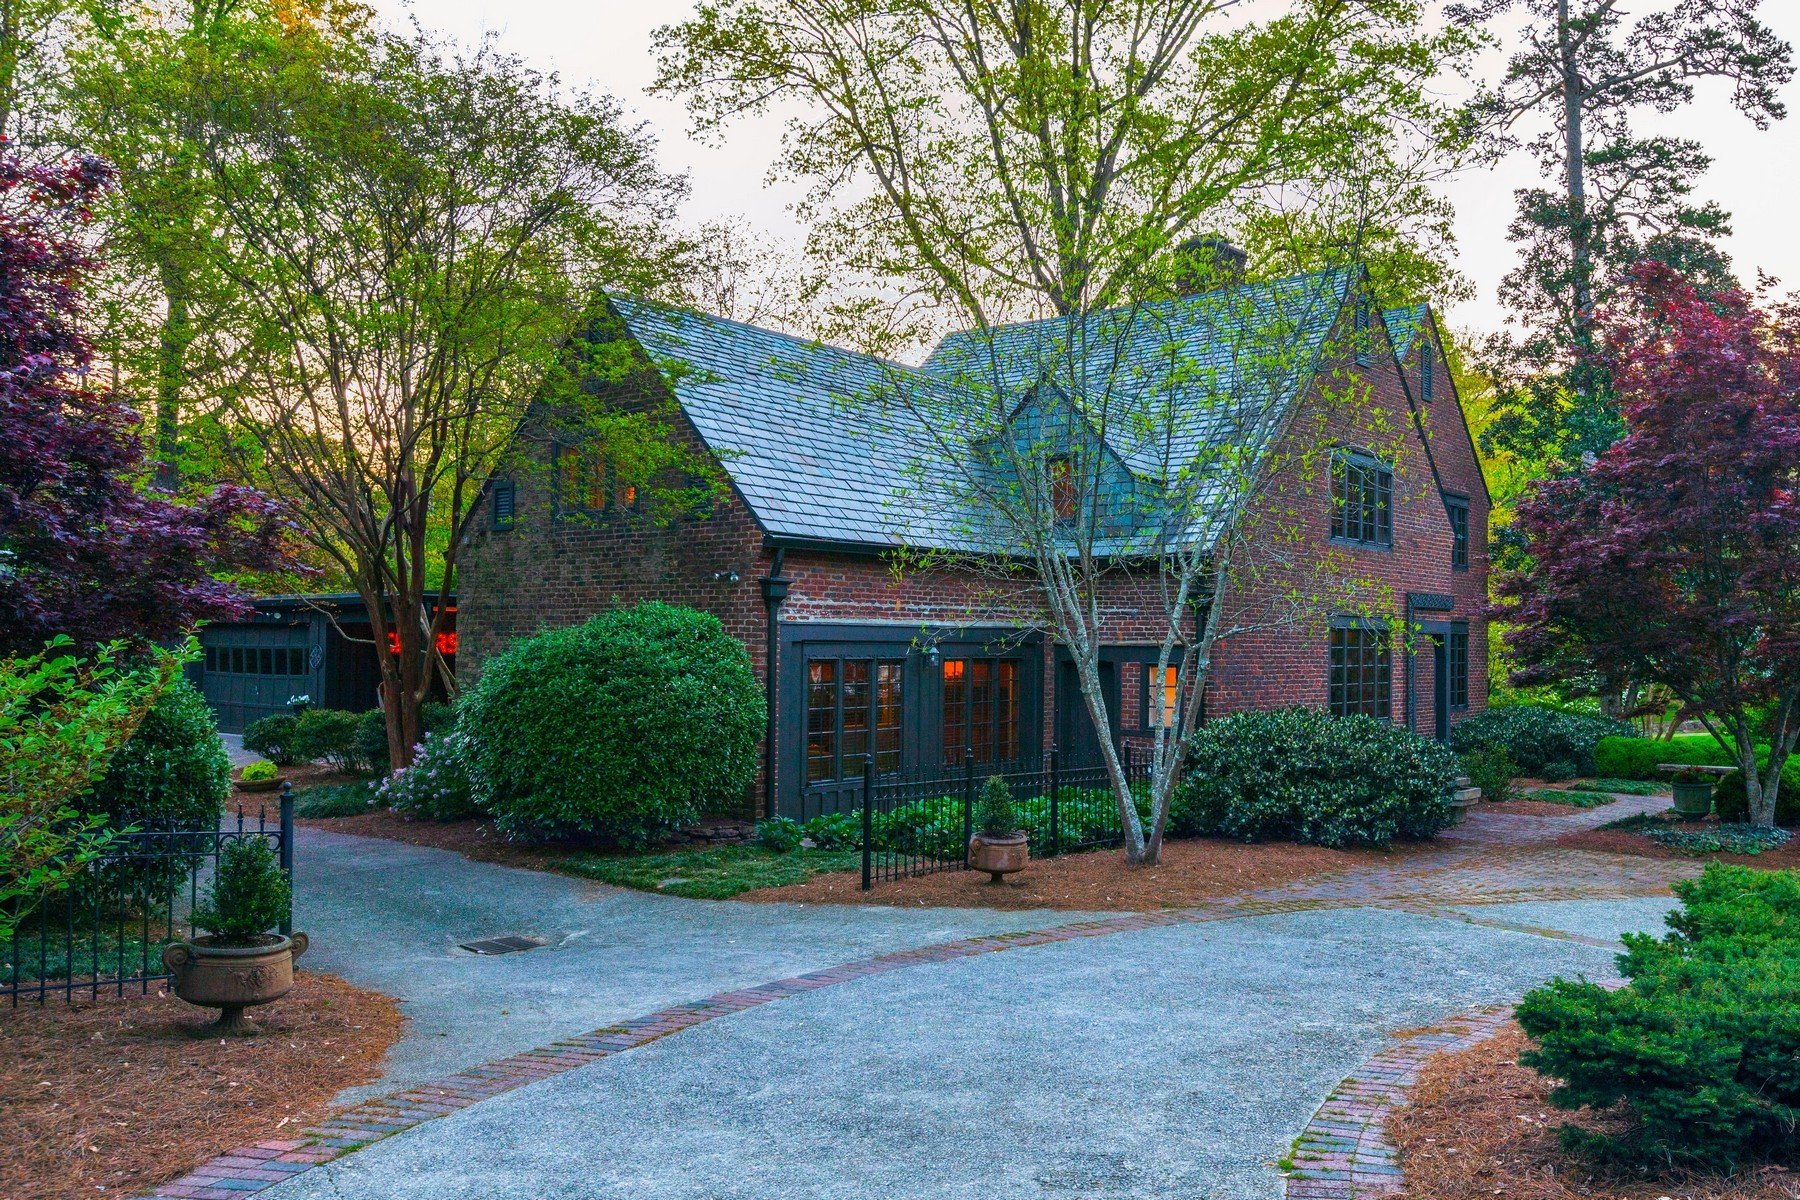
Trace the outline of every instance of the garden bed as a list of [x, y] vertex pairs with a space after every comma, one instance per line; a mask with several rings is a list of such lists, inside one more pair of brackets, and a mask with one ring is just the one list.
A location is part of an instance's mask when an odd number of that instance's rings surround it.
[[377, 1079], [382, 1057], [401, 1032], [402, 1020], [392, 1000], [324, 975], [299, 974], [288, 997], [248, 1013], [259, 1035], [226, 1040], [206, 1035], [214, 1010], [194, 1008], [165, 993], [0, 1009], [0, 1039], [6, 1044], [7, 1066], [0, 1074], [0, 1109], [7, 1113], [7, 1135], [0, 1139], [0, 1170], [9, 1200], [68, 1200], [77, 1196], [136, 1196], [245, 1141], [277, 1136], [323, 1117], [339, 1090]]
[[1594, 829], [1567, 833], [1556, 837], [1554, 844], [1569, 849], [1661, 859], [1730, 862], [1761, 869], [1800, 869], [1800, 833], [1796, 833], [1784, 847], [1765, 850], [1755, 855], [1714, 852], [1695, 852], [1660, 844], [1649, 837], [1650, 831], [1661, 826], [1699, 831], [1717, 828], [1716, 818], [1698, 822], [1681, 822], [1666, 817], [1647, 817]]
[[1530, 1044], [1516, 1025], [1510, 1024], [1492, 1039], [1460, 1053], [1443, 1055], [1425, 1065], [1409, 1102], [1388, 1125], [1405, 1173], [1405, 1195], [1413, 1200], [1490, 1200], [1497, 1195], [1519, 1200], [1790, 1200], [1800, 1194], [1800, 1174], [1773, 1168], [1732, 1177], [1686, 1174], [1659, 1177], [1598, 1173], [1561, 1150], [1557, 1130], [1570, 1122], [1596, 1131], [1617, 1132], [1625, 1118], [1559, 1110], [1549, 1105], [1550, 1081], [1517, 1063], [1518, 1054]]
[[1280, 842], [1247, 844], [1219, 839], [1182, 839], [1165, 843], [1161, 864], [1153, 868], [1128, 867], [1120, 850], [1104, 849], [1032, 861], [1025, 871], [996, 886], [981, 871], [950, 871], [877, 884], [870, 892], [861, 891], [859, 873], [820, 874], [807, 882], [746, 893], [744, 900], [1019, 909], [1049, 908], [1082, 911], [1147, 911], [1191, 906], [1200, 902], [1376, 864], [1391, 864], [1406, 856], [1434, 849], [1429, 843], [1397, 845], [1391, 850], [1338, 850]]

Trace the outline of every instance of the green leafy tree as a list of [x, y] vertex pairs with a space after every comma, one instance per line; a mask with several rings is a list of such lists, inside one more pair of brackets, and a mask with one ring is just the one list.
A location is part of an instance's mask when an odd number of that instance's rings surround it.
[[[459, 551], [488, 479], [505, 461], [533, 404], [548, 401], [579, 414], [593, 407], [566, 358], [586, 353], [581, 331], [601, 287], [654, 292], [676, 271], [682, 248], [664, 232], [683, 185], [657, 169], [650, 140], [605, 97], [561, 94], [555, 82], [484, 46], [461, 52], [431, 39], [314, 22], [242, 29], [243, 48], [222, 49], [207, 91], [206, 163], [220, 224], [211, 265], [236, 295], [232, 321], [245, 371], [221, 408], [235, 465], [288, 505], [318, 551], [360, 593], [380, 654], [390, 762], [407, 764], [422, 732], [419, 711], [437, 677], [452, 687], [440, 642], [448, 606], [429, 597], [456, 587]], [[663, 432], [654, 422], [616, 422], [607, 434], [653, 443]]]
[[83, 816], [77, 809], [82, 797], [103, 777], [111, 761], [177, 674], [190, 653], [152, 653], [148, 670], [122, 671], [116, 658], [118, 645], [101, 646], [85, 662], [68, 652], [74, 644], [66, 637], [53, 640], [41, 653], [0, 659], [0, 940], [5, 940], [46, 894], [75, 876], [103, 850], [110, 835], [103, 816]]
[[1694, 186], [1711, 161], [1694, 141], [1639, 133], [1634, 121], [1644, 113], [1670, 113], [1692, 102], [1697, 81], [1718, 79], [1732, 87], [1732, 104], [1761, 129], [1786, 114], [1778, 91], [1792, 76], [1791, 48], [1758, 18], [1759, 0], [1687, 0], [1633, 17], [1615, 0], [1488, 0], [1449, 8], [1451, 20], [1471, 28], [1517, 12], [1526, 24], [1503, 75], [1479, 94], [1471, 112], [1492, 155], [1528, 148], [1553, 186], [1522, 190], [1511, 236], [1521, 246], [1521, 264], [1502, 284], [1501, 297], [1520, 325], [1516, 336], [1493, 339], [1488, 357], [1501, 386], [1498, 417], [1489, 439], [1537, 463], [1602, 452], [1621, 432], [1609, 374], [1596, 352], [1595, 314], [1632, 265], [1646, 258], [1665, 262], [1702, 286], [1731, 286], [1730, 266], [1716, 240], [1728, 230], [1725, 210], [1693, 197]]
[[[689, 20], [659, 31], [660, 88], [685, 95], [700, 130], [719, 133], [741, 114], [792, 110], [778, 171], [809, 183], [810, 254], [837, 277], [861, 277], [869, 289], [836, 297], [837, 328], [868, 350], [903, 350], [945, 325], [971, 331], [944, 391], [896, 372], [880, 396], [919, 453], [910, 496], [962, 552], [904, 530], [908, 543], [935, 547], [898, 565], [986, 576], [975, 605], [1048, 632], [1071, 654], [1093, 728], [1110, 729], [1099, 663], [1108, 588], [1136, 575], [1160, 608], [1158, 675], [1180, 668], [1173, 706], [1158, 688], [1149, 821], [1141, 819], [1115, 747], [1100, 739], [1132, 862], [1157, 862], [1186, 735], [1195, 725], [1216, 640], [1302, 619], [1322, 588], [1374, 609], [1380, 598], [1351, 586], [1342, 557], [1302, 554], [1298, 510], [1271, 503], [1271, 528], [1252, 530], [1249, 514], [1284, 486], [1331, 469], [1325, 457], [1297, 456], [1281, 470], [1260, 452], [1297, 375], [1318, 362], [1313, 309], [1367, 293], [1352, 263], [1415, 227], [1429, 241], [1441, 215], [1423, 189], [1454, 123], [1425, 86], [1469, 41], [1459, 30], [1428, 34], [1413, 0], [1296, 0], [1248, 21], [1217, 0], [1015, 0], [975, 7], [929, 0], [710, 0]], [[1210, 326], [1212, 364], [1199, 363], [1157, 302], [1233, 283], [1231, 265], [1194, 238], [1219, 229], [1236, 234], [1254, 251], [1251, 278], [1298, 267], [1346, 267], [1334, 282], [1250, 314], [1250, 293], [1223, 291], [1198, 323]], [[1002, 326], [1034, 317], [1051, 322], [1026, 355], [1061, 407], [1021, 413], [1017, 355]], [[1077, 429], [1139, 456], [1134, 532], [1122, 536], [1108, 453], [1071, 451]], [[1354, 380], [1321, 377], [1319, 418], [1366, 408]], [[1395, 254], [1383, 268], [1409, 288], [1447, 275]], [[1209, 423], [1243, 435], [1220, 444], [1198, 435]], [[1153, 360], [1167, 386], [1144, 386], [1137, 371]]]

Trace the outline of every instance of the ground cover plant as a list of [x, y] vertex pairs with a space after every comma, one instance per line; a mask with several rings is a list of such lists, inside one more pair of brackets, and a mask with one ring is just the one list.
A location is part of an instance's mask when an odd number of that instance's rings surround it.
[[1663, 825], [1646, 830], [1649, 838], [1659, 845], [1697, 856], [1720, 853], [1751, 856], [1757, 856], [1767, 851], [1780, 849], [1788, 843], [1790, 836], [1788, 831], [1740, 823], [1721, 823], [1702, 827], [1687, 828], [1677, 825]]
[[1598, 807], [1615, 802], [1616, 797], [1604, 791], [1569, 788], [1534, 788], [1519, 792], [1517, 798], [1558, 804], [1576, 808], [1587, 809]]
[[357, 782], [316, 785], [296, 793], [294, 811], [297, 818], [322, 819], [346, 817], [370, 811], [375, 796], [370, 784]]
[[1512, 760], [1518, 774], [1547, 779], [1592, 774], [1596, 771], [1596, 744], [1603, 738], [1632, 733], [1630, 725], [1594, 716], [1537, 705], [1508, 705], [1473, 714], [1453, 726], [1450, 745], [1457, 753], [1465, 755], [1477, 751], [1502, 752]]
[[1571, 1124], [1563, 1139], [1567, 1149], [1653, 1169], [1673, 1165], [1726, 1171], [1761, 1161], [1794, 1163], [1800, 1153], [1800, 1072], [1800, 1005], [1800, 874], [1713, 864], [1698, 878], [1673, 885], [1682, 907], [1670, 915], [1668, 935], [1627, 934], [1618, 967], [1630, 983], [1615, 991], [1587, 981], [1557, 980], [1524, 996], [1515, 1012], [1520, 1025], [1539, 1045], [1520, 1057], [1524, 1064], [1559, 1082], [1549, 1099], [1558, 1107], [1625, 1111], [1633, 1121], [1629, 1129], [1604, 1135]]
[[849, 872], [860, 868], [861, 852], [852, 850], [816, 850], [799, 847], [777, 850], [764, 845], [732, 845], [626, 856], [579, 854], [558, 860], [555, 869], [604, 883], [696, 899], [729, 899], [747, 892], [801, 883], [822, 872]]
[[1332, 847], [1371, 845], [1431, 837], [1454, 821], [1450, 796], [1462, 768], [1454, 755], [1438, 744], [1369, 716], [1337, 717], [1318, 711], [1297, 708], [1270, 712], [1238, 713], [1209, 723], [1193, 736], [1188, 766], [1171, 819], [1171, 830], [1182, 835], [1216, 835], [1247, 841], [1279, 839]]
[[508, 833], [530, 837], [582, 837], [638, 849], [714, 810], [737, 806], [755, 779], [765, 718], [763, 695], [743, 646], [712, 615], [653, 602], [597, 616], [583, 625], [518, 640], [486, 664], [478, 681], [460, 700], [460, 718], [474, 803]]
[[1603, 776], [1584, 781], [1584, 785], [1596, 791], [1641, 796], [1668, 794], [1671, 789], [1669, 782], [1665, 780], [1660, 782]]

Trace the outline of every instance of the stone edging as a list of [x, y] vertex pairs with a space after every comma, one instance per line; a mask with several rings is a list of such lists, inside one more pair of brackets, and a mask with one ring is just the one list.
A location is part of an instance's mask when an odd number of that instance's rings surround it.
[[1359, 1197], [1395, 1196], [1404, 1191], [1403, 1174], [1397, 1160], [1397, 1150], [1386, 1134], [1389, 1115], [1403, 1104], [1424, 1063], [1434, 1055], [1465, 1050], [1494, 1036], [1511, 1016], [1510, 1007], [1483, 1010], [1451, 1018], [1429, 1029], [1398, 1036], [1337, 1086], [1296, 1139], [1287, 1173], [1285, 1196], [1290, 1200], [1354, 1200]]

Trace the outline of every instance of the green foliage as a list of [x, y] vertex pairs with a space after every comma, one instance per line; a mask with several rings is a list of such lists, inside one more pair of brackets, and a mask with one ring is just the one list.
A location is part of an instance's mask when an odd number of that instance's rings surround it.
[[107, 827], [116, 832], [131, 828], [143, 830], [132, 848], [144, 854], [117, 858], [96, 869], [94, 881], [115, 897], [135, 896], [139, 902], [159, 903], [185, 885], [186, 876], [199, 859], [199, 846], [192, 834], [215, 829], [231, 792], [229, 757], [218, 734], [215, 717], [199, 691], [183, 677], [173, 678], [129, 739], [114, 757], [106, 775], [79, 804], [84, 812], [104, 817]]
[[[355, 737], [354, 748], [355, 758], [370, 772], [380, 771], [391, 763], [385, 714], [379, 709], [370, 709], [361, 714]], [[420, 728], [423, 737], [448, 734], [455, 726], [455, 712], [450, 706], [439, 702], [428, 702], [420, 706], [419, 716]]]
[[279, 774], [279, 769], [275, 763], [267, 760], [262, 760], [247, 764], [240, 772], [240, 779], [244, 782], [264, 782], [276, 779]]
[[861, 824], [859, 816], [848, 813], [829, 813], [810, 819], [803, 827], [804, 835], [818, 850], [860, 849], [861, 839]]
[[374, 802], [402, 814], [433, 821], [454, 821], [476, 816], [480, 811], [475, 804], [465, 761], [466, 747], [459, 733], [438, 734], [427, 733], [409, 767], [392, 773], [377, 786]]
[[1520, 1025], [1540, 1044], [1520, 1061], [1561, 1082], [1550, 1097], [1559, 1108], [1622, 1109], [1637, 1119], [1632, 1130], [1617, 1138], [1566, 1131], [1565, 1142], [1653, 1170], [1675, 1165], [1726, 1172], [1760, 1160], [1795, 1163], [1800, 1108], [1800, 1005], [1800, 878], [1792, 872], [1763, 872], [1713, 863], [1699, 879], [1673, 885], [1684, 907], [1670, 916], [1668, 935], [1626, 934], [1619, 967], [1630, 983], [1616, 992], [1586, 981], [1557, 980], [1528, 994], [1516, 1009]]
[[1513, 780], [1517, 773], [1516, 764], [1504, 749], [1477, 747], [1460, 754], [1463, 773], [1468, 776], [1473, 786], [1479, 788], [1485, 801], [1504, 802], [1513, 796]]
[[1787, 844], [1791, 835], [1784, 829], [1763, 827], [1750, 824], [1723, 822], [1715, 826], [1692, 828], [1662, 825], [1648, 830], [1650, 839], [1660, 845], [1694, 855], [1722, 853], [1755, 856], [1766, 850], [1778, 849]]
[[802, 827], [790, 818], [777, 817], [758, 823], [756, 834], [757, 844], [767, 850], [777, 853], [786, 853], [799, 849], [804, 835]]
[[1550, 788], [1535, 788], [1520, 793], [1520, 798], [1584, 809], [1590, 809], [1615, 802], [1615, 796], [1603, 792], [1587, 790]]
[[1597, 773], [1637, 780], [1669, 780], [1669, 773], [1658, 770], [1659, 764], [1706, 765], [1733, 765], [1733, 755], [1708, 734], [1680, 735], [1667, 740], [1629, 736], [1608, 736], [1597, 743], [1594, 753]]
[[295, 716], [287, 714], [274, 714], [257, 720], [245, 728], [242, 737], [244, 747], [280, 766], [290, 765], [296, 761], [294, 750], [298, 721]]
[[76, 802], [97, 782], [192, 653], [192, 643], [177, 653], [152, 651], [147, 669], [120, 673], [115, 666], [116, 645], [100, 647], [86, 663], [67, 653], [72, 640], [59, 636], [41, 654], [0, 659], [0, 939], [4, 939], [51, 892], [81, 872], [102, 850], [109, 836], [103, 815], [79, 813]]
[[708, 807], [735, 807], [754, 781], [765, 717], [764, 699], [743, 647], [709, 614], [653, 602], [592, 618], [587, 624], [519, 640], [486, 664], [479, 681], [463, 698], [460, 719], [476, 804], [510, 833], [586, 836], [638, 847], [697, 818]]
[[298, 715], [290, 749], [296, 761], [327, 763], [335, 770], [348, 774], [369, 774], [375, 769], [372, 762], [365, 756], [359, 733], [365, 719], [361, 714], [335, 709], [311, 708]]
[[987, 778], [974, 806], [973, 823], [977, 832], [989, 837], [1006, 837], [1018, 832], [1022, 827], [1015, 805], [1011, 786], [998, 775]]
[[1593, 790], [1611, 793], [1645, 796], [1667, 793], [1670, 789], [1667, 782], [1647, 781], [1605, 776], [1601, 776], [1590, 780], [1589, 784]]
[[290, 888], [271, 843], [261, 836], [232, 839], [221, 847], [217, 868], [203, 903], [196, 907], [191, 917], [194, 925], [211, 933], [222, 946], [256, 946], [263, 935], [279, 924], [287, 913], [290, 901]]
[[820, 872], [849, 871], [861, 865], [857, 852], [798, 849], [780, 853], [758, 846], [723, 846], [645, 855], [624, 856], [578, 855], [558, 864], [561, 871], [617, 886], [698, 899], [728, 899], [746, 892], [804, 882]]
[[1458, 722], [1451, 732], [1451, 747], [1460, 754], [1476, 749], [1502, 750], [1512, 758], [1520, 774], [1549, 779], [1548, 770], [1560, 772], [1555, 778], [1565, 779], [1594, 773], [1596, 745], [1602, 738], [1632, 733], [1629, 724], [1538, 705], [1514, 705], [1489, 709]]
[[[947, 860], [960, 859], [967, 852], [964, 840], [964, 807], [961, 798], [948, 796], [910, 802], [873, 817], [872, 844], [877, 851]], [[1057, 792], [1057, 852], [1119, 840], [1121, 835], [1117, 804], [1109, 790], [1064, 786]], [[1052, 853], [1049, 797], [1039, 794], [1014, 800], [1014, 829], [1027, 833], [1032, 854], [1043, 856]], [[1148, 786], [1140, 782], [1132, 786], [1140, 819], [1149, 819]]]
[[1396, 839], [1430, 838], [1455, 819], [1449, 798], [1461, 769], [1456, 757], [1439, 745], [1383, 721], [1366, 717], [1336, 717], [1320, 711], [1295, 708], [1269, 712], [1240, 713], [1209, 723], [1190, 738], [1186, 771], [1171, 810], [1171, 830], [1179, 834], [1219, 835], [1247, 841], [1282, 839], [1327, 846], [1386, 845]]
[[369, 783], [344, 783], [323, 785], [307, 788], [295, 795], [295, 816], [311, 819], [331, 819], [368, 813], [374, 805], [375, 792]]
[[[1749, 805], [1745, 778], [1740, 771], [1723, 777], [1714, 788], [1714, 809], [1721, 822], [1747, 822], [1749, 818]], [[1777, 797], [1775, 819], [1777, 827], [1800, 827], [1800, 759], [1790, 757], [1783, 765], [1780, 775], [1780, 787]]]

